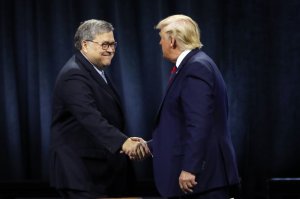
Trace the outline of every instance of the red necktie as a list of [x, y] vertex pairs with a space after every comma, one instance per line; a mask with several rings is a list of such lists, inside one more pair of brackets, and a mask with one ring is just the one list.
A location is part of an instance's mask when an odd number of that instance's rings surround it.
[[171, 83], [173, 78], [174, 78], [175, 74], [176, 74], [177, 68], [178, 67], [174, 66], [173, 67], [170, 72], [169, 83], [170, 84]]

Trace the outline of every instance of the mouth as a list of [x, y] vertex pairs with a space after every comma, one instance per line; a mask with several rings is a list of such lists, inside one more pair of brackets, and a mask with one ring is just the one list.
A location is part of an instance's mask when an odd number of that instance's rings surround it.
[[106, 55], [102, 56], [102, 57], [107, 60], [111, 60], [113, 57], [113, 55]]
[[115, 54], [113, 53], [109, 53], [105, 52], [107, 53], [102, 53], [102, 56], [113, 56]]

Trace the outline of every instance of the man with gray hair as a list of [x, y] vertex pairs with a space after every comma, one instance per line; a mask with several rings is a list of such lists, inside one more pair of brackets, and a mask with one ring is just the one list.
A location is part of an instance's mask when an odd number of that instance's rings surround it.
[[141, 144], [142, 139], [132, 139], [124, 134], [124, 120], [122, 108], [118, 95], [108, 76], [104, 73], [104, 69], [110, 65], [118, 43], [114, 40], [113, 27], [109, 22], [91, 19], [86, 21], [79, 26], [75, 35], [74, 41], [77, 51], [62, 68], [57, 78], [53, 98], [53, 113], [51, 129], [51, 149], [50, 172], [50, 184], [58, 190], [64, 198], [94, 198], [116, 196], [123, 196], [127, 194], [129, 181], [133, 177], [130, 172], [129, 158], [125, 155], [135, 156], [135, 148]]
[[211, 58], [201, 50], [202, 44], [200, 40], [200, 31], [196, 22], [189, 17], [184, 15], [174, 15], [161, 20], [156, 27], [160, 32], [160, 43], [162, 50], [163, 57], [171, 62], [175, 64], [171, 72], [172, 72], [167, 90], [158, 112], [152, 141], [148, 142], [150, 150], [152, 150], [155, 182], [158, 190], [162, 196], [171, 198], [200, 199], [227, 199], [230, 197], [229, 190], [230, 185], [239, 184], [239, 179], [234, 151], [232, 144], [227, 120], [228, 116], [228, 107], [226, 85], [218, 68]]

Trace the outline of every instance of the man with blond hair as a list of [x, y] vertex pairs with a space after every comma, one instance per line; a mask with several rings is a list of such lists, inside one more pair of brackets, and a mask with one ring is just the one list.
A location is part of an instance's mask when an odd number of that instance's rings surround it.
[[201, 50], [202, 44], [200, 40], [200, 31], [196, 22], [187, 16], [181, 15], [174, 15], [164, 19], [157, 24], [156, 29], [160, 30], [160, 44], [162, 49], [163, 57], [176, 65], [173, 68], [166, 93], [159, 109], [155, 128], [153, 134], [153, 139], [148, 143], [153, 155], [154, 175], [157, 188], [161, 195], [165, 197], [184, 198], [215, 199], [222, 199], [229, 198], [229, 187], [239, 183], [239, 180], [235, 156], [227, 121], [228, 117], [228, 106], [227, 93], [225, 83], [219, 70], [213, 60]]

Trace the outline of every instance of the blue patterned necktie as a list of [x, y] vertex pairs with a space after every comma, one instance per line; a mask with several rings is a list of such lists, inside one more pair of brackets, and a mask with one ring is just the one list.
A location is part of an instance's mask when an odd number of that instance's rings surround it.
[[106, 79], [103, 69], [102, 71], [101, 69], [100, 74], [105, 82], [107, 83], [107, 79]]

